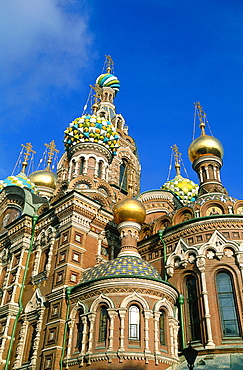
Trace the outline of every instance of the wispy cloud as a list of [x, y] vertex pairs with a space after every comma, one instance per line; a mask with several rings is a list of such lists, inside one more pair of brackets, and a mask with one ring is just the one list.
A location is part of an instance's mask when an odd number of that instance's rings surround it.
[[[37, 101], [45, 88], [52, 87], [60, 87], [75, 88], [78, 83], [78, 74], [83, 67], [87, 64], [92, 37], [88, 27], [88, 18], [84, 11], [82, 15], [72, 13], [70, 9], [65, 8], [70, 1], [63, 2], [56, 0], [4, 0], [0, 2], [0, 47], [1, 53], [0, 62], [1, 80], [2, 87], [8, 86], [7, 95], [2, 94], [7, 104], [11, 104], [11, 101], [20, 99], [24, 94], [26, 99]], [[13, 82], [14, 88], [10, 87]]]

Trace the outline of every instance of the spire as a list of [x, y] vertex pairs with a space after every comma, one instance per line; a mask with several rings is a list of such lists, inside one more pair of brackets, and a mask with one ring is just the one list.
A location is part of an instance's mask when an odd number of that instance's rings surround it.
[[198, 102], [194, 103], [194, 104], [197, 111], [197, 113], [199, 120], [199, 126], [201, 130], [201, 134], [202, 136], [205, 135], [205, 128], [207, 121], [206, 114], [203, 110], [203, 108], [200, 103], [201, 102]]
[[31, 153], [37, 153], [32, 149], [33, 147], [31, 143], [26, 143], [26, 145], [22, 144], [20, 145], [27, 150], [26, 151], [24, 154], [24, 161], [22, 163], [22, 168], [21, 172], [24, 173], [25, 173], [26, 167], [27, 167], [30, 154]]
[[105, 55], [106, 59], [105, 60], [105, 65], [107, 73], [114, 73], [114, 63], [111, 56], [109, 55]]
[[180, 161], [181, 153], [180, 153], [176, 144], [174, 144], [171, 148], [174, 153], [173, 152], [175, 164], [176, 176], [180, 176]]
[[59, 150], [56, 149], [56, 146], [54, 140], [53, 140], [48, 144], [44, 144], [48, 149], [49, 151], [47, 155], [48, 157], [46, 170], [49, 171], [50, 171], [50, 165], [51, 165], [54, 153], [59, 153]]

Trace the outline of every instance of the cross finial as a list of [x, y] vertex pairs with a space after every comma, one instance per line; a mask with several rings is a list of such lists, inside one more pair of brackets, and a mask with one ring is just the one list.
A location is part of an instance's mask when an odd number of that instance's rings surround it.
[[205, 135], [205, 128], [206, 114], [203, 110], [203, 108], [200, 103], [201, 102], [197, 102], [193, 104], [196, 106], [194, 107], [196, 107], [199, 120], [200, 123], [199, 126], [201, 129], [201, 134], [204, 135]]
[[31, 153], [37, 153], [32, 149], [33, 147], [31, 143], [26, 143], [26, 145], [22, 144], [20, 145], [27, 150], [26, 151], [24, 154], [24, 161], [22, 163], [22, 168], [21, 172], [25, 173], [25, 170], [27, 166], [30, 154]]
[[112, 71], [114, 67], [114, 63], [111, 56], [109, 55], [105, 55], [106, 59], [105, 60], [105, 64], [107, 73], [111, 73], [111, 71]]
[[174, 153], [173, 152], [174, 156], [175, 163], [176, 175], [179, 176], [180, 174], [180, 159], [181, 153], [180, 153], [176, 144], [174, 144], [171, 148]]
[[56, 149], [56, 146], [54, 140], [53, 140], [48, 144], [44, 144], [48, 149], [49, 150], [48, 155], [47, 165], [46, 170], [50, 170], [50, 166], [52, 161], [52, 156], [53, 158], [54, 153], [59, 153], [59, 150]]

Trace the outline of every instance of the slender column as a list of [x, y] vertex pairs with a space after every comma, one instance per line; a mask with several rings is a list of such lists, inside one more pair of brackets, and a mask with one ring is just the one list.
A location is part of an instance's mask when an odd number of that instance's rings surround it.
[[108, 351], [113, 351], [114, 341], [114, 321], [116, 313], [117, 312], [113, 309], [107, 309], [110, 320], [109, 337], [109, 344]]
[[171, 323], [171, 319], [169, 319], [169, 329], [170, 339], [171, 355], [174, 355], [175, 354], [174, 341], [173, 323]]
[[199, 173], [200, 183], [204, 182], [203, 181], [203, 177], [202, 170], [200, 167]]
[[33, 354], [31, 360], [31, 365], [36, 365], [37, 360], [37, 356], [39, 344], [41, 336], [42, 323], [43, 323], [44, 308], [42, 308], [40, 312], [39, 318], [38, 319], [36, 331], [36, 336], [33, 345], [33, 350], [34, 348]]
[[160, 312], [156, 311], [154, 313], [154, 340], [155, 352], [156, 354], [160, 354], [159, 347], [159, 324]]
[[145, 352], [150, 352], [149, 345], [149, 319], [151, 316], [151, 315], [150, 311], [146, 311], [145, 309], [144, 314], [144, 340], [145, 348]]
[[94, 328], [95, 316], [97, 316], [93, 313], [89, 315], [90, 327], [89, 337], [88, 348], [88, 354], [91, 354], [92, 352], [93, 342], [94, 332]]
[[125, 321], [126, 309], [119, 309], [120, 323], [120, 342], [119, 351], [124, 351], [125, 349], [124, 345], [125, 343]]
[[75, 318], [73, 319], [68, 323], [69, 329], [69, 336], [67, 350], [67, 357], [70, 357], [71, 355], [72, 350], [73, 346], [72, 344], [73, 338], [73, 331], [75, 323]]
[[85, 355], [86, 351], [86, 345], [87, 341], [88, 329], [87, 317], [85, 316], [84, 316], [80, 319], [82, 319], [83, 327], [83, 332], [81, 348], [81, 355]]
[[206, 179], [209, 179], [209, 173], [208, 168], [209, 167], [205, 166], [206, 175]]
[[197, 257], [197, 266], [200, 272], [202, 291], [202, 292], [204, 307], [206, 328], [207, 336], [207, 343], [205, 347], [206, 348], [211, 348], [215, 347], [212, 336], [211, 321], [211, 316], [209, 310], [208, 295], [206, 283], [205, 270], [205, 261], [206, 257], [203, 255]]
[[27, 320], [24, 320], [24, 321], [21, 327], [20, 332], [20, 337], [16, 350], [16, 359], [13, 366], [13, 369], [18, 368], [21, 364], [23, 354], [24, 346], [24, 341], [26, 334], [28, 326]]

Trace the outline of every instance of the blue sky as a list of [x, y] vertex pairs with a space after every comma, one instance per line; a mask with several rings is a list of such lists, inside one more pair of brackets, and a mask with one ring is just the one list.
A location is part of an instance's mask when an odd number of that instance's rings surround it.
[[167, 179], [171, 151], [170, 146], [177, 144], [181, 153], [190, 178], [197, 182], [197, 178], [187, 157], [187, 150], [192, 140], [194, 102], [200, 101], [205, 111], [213, 133], [223, 144], [225, 150], [224, 163], [221, 173], [223, 183], [232, 196], [242, 198], [243, 177], [242, 144], [243, 111], [242, 107], [243, 73], [242, 43], [243, 37], [243, 0], [237, 0], [88, 0], [2, 0], [0, 4], [0, 158], [0, 178], [4, 179], [11, 173], [23, 143], [32, 142], [35, 153], [35, 170], [47, 143], [54, 139], [59, 150], [63, 152], [63, 131], [72, 120], [81, 115], [89, 92], [89, 86], [102, 71], [105, 55], [110, 54], [115, 62], [115, 73], [122, 85], [115, 101], [118, 113], [122, 113], [129, 128], [129, 133], [136, 140], [142, 167], [141, 190], [158, 189]]

